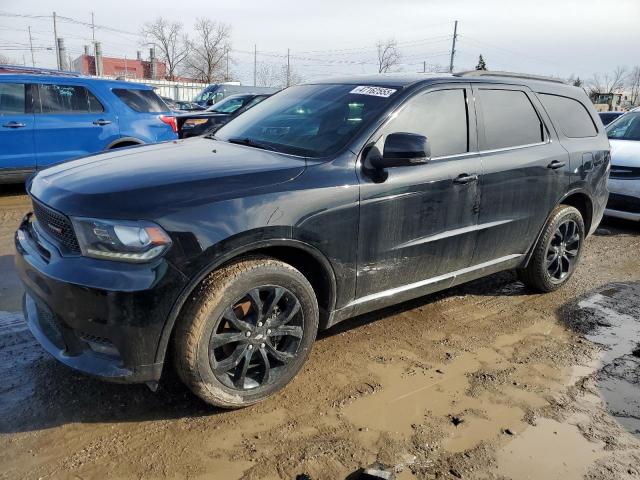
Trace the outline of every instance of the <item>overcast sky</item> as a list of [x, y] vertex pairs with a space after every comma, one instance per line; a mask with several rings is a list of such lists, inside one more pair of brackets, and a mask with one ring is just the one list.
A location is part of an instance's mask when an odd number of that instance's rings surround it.
[[[53, 45], [52, 9], [62, 16], [90, 23], [93, 9], [96, 25], [121, 30], [117, 32], [101, 28], [96, 29], [96, 39], [103, 43], [103, 55], [135, 57], [136, 50], [144, 50], [144, 57], [148, 57], [148, 47], [141, 46], [140, 26], [160, 15], [182, 22], [188, 33], [196, 18], [204, 16], [232, 26], [232, 71], [244, 83], [251, 83], [253, 78], [253, 47], [257, 44], [259, 62], [281, 64], [290, 48], [294, 70], [306, 80], [334, 74], [376, 72], [375, 45], [378, 40], [393, 37], [398, 41], [403, 58], [397, 69], [405, 71], [421, 71], [424, 61], [432, 65], [448, 66], [454, 20], [460, 21], [455, 69], [473, 68], [482, 53], [489, 68], [561, 76], [578, 75], [583, 78], [613, 70], [618, 65], [640, 65], [640, 0], [545, 0], [531, 1], [509, 0], [320, 0], [253, 0], [233, 1], [193, 0], [181, 2], [175, 0], [90, 2], [86, 0], [0, 0], [0, 53], [21, 62], [31, 63], [27, 26], [32, 27], [36, 65], [55, 68], [55, 53], [43, 49]], [[58, 36], [64, 37], [73, 58], [79, 55], [83, 45], [91, 42], [91, 28], [61, 19], [58, 23]], [[6, 14], [49, 17], [45, 18], [11, 17]]]

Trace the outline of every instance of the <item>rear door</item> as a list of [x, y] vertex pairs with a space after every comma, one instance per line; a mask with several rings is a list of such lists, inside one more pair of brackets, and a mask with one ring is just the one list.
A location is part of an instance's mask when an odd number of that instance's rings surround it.
[[107, 104], [100, 101], [94, 93], [82, 85], [62, 84], [43, 84], [38, 85], [35, 101], [35, 145], [38, 169], [46, 166], [104, 150], [108, 145], [119, 137], [118, 119], [115, 113], [108, 108]]
[[30, 170], [35, 168], [36, 164], [34, 149], [34, 117], [32, 108], [31, 87], [23, 83], [0, 83], [0, 175], [5, 175], [9, 173], [17, 173], [21, 170]]
[[478, 133], [483, 166], [483, 173], [480, 186], [479, 232], [472, 262], [475, 265], [494, 260], [525, 254], [534, 242], [553, 207], [557, 204], [570, 182], [570, 162], [567, 152], [558, 142], [549, 120], [536, 97], [528, 88], [521, 86], [505, 86], [492, 84], [474, 86], [479, 123]]

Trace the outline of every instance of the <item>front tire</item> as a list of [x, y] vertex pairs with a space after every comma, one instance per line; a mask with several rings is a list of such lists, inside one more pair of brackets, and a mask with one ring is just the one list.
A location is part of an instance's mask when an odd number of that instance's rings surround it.
[[239, 408], [259, 402], [283, 388], [298, 372], [308, 357], [317, 332], [319, 315], [316, 297], [310, 284], [300, 272], [286, 263], [266, 257], [239, 260], [214, 272], [201, 283], [182, 312], [174, 337], [174, 361], [178, 375], [193, 392], [209, 404], [225, 408]]
[[524, 284], [533, 289], [544, 293], [553, 291], [559, 288], [567, 282], [574, 272], [580, 257], [585, 236], [585, 225], [581, 214], [576, 208], [565, 205], [560, 205], [555, 208], [545, 226], [541, 235], [536, 244], [528, 265], [524, 268], [518, 270], [519, 277]]

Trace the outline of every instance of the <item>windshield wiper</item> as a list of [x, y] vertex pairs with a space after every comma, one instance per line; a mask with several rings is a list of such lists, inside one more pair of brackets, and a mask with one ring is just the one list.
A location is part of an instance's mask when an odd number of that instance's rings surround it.
[[271, 151], [277, 151], [277, 149], [267, 144], [260, 142], [248, 137], [243, 138], [231, 138], [227, 140], [230, 143], [238, 144], [266, 150]]

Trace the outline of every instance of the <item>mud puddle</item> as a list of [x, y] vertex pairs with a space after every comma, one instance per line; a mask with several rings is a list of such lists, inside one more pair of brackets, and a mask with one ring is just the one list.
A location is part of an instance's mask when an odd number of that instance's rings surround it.
[[640, 439], [640, 281], [632, 283], [617, 283], [608, 285], [579, 301], [572, 314], [566, 317], [567, 322], [571, 328], [584, 335], [586, 339], [601, 346], [603, 350], [600, 357], [596, 377], [597, 386], [606, 403], [608, 410], [620, 424]]

